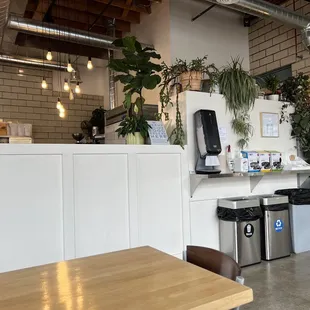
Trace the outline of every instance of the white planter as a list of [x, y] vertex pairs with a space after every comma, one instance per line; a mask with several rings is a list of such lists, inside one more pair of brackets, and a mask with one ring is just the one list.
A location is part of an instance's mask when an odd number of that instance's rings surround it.
[[267, 98], [267, 100], [279, 101], [279, 94], [271, 94], [273, 95], [268, 95]]
[[126, 144], [136, 144], [134, 145], [144, 144], [144, 139], [140, 132], [136, 132], [133, 134], [131, 133], [126, 136]]

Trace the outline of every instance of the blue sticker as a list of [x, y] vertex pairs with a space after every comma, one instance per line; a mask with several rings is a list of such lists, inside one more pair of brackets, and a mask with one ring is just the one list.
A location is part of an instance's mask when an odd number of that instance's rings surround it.
[[284, 224], [282, 220], [281, 219], [277, 219], [274, 224], [275, 231], [277, 232], [281, 232], [283, 230], [284, 226]]

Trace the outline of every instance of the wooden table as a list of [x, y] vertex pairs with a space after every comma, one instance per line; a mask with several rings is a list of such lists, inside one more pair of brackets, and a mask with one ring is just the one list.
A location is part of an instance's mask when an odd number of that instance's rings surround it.
[[96, 310], [129, 310], [200, 309], [217, 310], [233, 308], [251, 302], [253, 298], [251, 289], [161, 252], [150, 247], [143, 247], [133, 249], [68, 261], [31, 268], [0, 274], [0, 309], [11, 310]]

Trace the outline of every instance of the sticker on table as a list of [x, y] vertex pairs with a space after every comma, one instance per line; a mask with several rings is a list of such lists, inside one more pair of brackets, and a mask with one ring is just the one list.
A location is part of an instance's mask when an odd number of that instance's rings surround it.
[[282, 220], [281, 219], [277, 219], [274, 224], [274, 228], [276, 232], [281, 232], [283, 230], [284, 226], [284, 224]]
[[244, 229], [244, 235], [248, 238], [252, 237], [254, 233], [254, 228], [252, 224], [247, 224]]

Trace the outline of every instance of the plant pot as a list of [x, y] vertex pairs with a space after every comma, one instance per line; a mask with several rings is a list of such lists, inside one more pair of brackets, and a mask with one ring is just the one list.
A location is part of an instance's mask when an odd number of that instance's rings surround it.
[[268, 95], [267, 98], [267, 100], [279, 101], [279, 94], [271, 94], [273, 95]]
[[201, 87], [202, 73], [197, 71], [189, 71], [191, 72], [186, 72], [181, 74], [180, 79], [183, 91], [188, 90], [201, 90]]
[[131, 134], [127, 134], [126, 139], [126, 144], [130, 144], [139, 145], [144, 144], [144, 139], [140, 132], [135, 132], [134, 134], [130, 133]]

